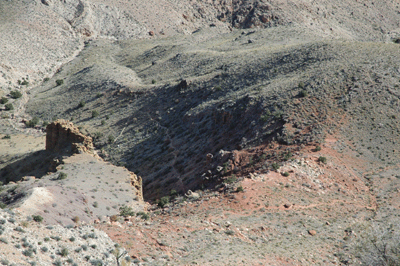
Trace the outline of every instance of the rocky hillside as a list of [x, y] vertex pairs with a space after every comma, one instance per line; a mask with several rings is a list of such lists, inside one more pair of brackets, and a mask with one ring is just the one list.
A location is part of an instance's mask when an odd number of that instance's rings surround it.
[[[93, 223], [126, 248], [130, 259], [122, 262], [143, 265], [186, 264], [217, 265], [249, 265], [271, 263], [282, 265], [376, 264], [396, 255], [396, 218], [399, 214], [398, 183], [400, 130], [398, 116], [400, 96], [400, 4], [395, 1], [340, 1], [239, 0], [129, 1], [78, 0], [62, 1], [53, 0], [15, 1], [0, 2], [0, 46], [0, 197], [1, 207], [14, 208], [19, 214], [20, 226], [50, 234], [32, 218], [40, 216], [43, 224], [81, 228], [82, 223]], [[85, 263], [80, 253], [70, 257], [59, 255], [56, 248], [42, 259], [52, 264], [60, 256], [61, 264], [73, 260], [80, 265], [113, 265], [116, 256], [94, 253]], [[15, 240], [14, 224], [4, 212], [8, 235], [3, 243], [11, 247], [9, 237]], [[382, 256], [379, 248], [380, 244], [393, 247], [391, 254]], [[379, 245], [373, 246], [359, 239], [379, 239]], [[12, 259], [14, 263], [29, 263], [30, 255], [22, 262]], [[39, 248], [31, 244], [32, 252], [39, 254]]]

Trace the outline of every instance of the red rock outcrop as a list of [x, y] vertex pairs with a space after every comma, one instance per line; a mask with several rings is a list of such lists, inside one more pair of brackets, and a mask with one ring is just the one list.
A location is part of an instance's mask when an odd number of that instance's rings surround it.
[[74, 153], [85, 152], [91, 153], [94, 149], [91, 137], [86, 136], [80, 132], [78, 128], [73, 125], [73, 123], [66, 120], [58, 120], [51, 123], [46, 128], [47, 132], [46, 139], [46, 150], [55, 152], [66, 151], [70, 151]]

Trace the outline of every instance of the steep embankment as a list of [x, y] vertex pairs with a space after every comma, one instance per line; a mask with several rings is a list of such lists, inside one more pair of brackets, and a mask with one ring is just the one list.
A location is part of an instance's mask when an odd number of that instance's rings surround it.
[[[212, 31], [201, 31], [188, 38], [176, 37], [152, 41], [94, 42], [87, 46], [84, 52], [57, 74], [57, 78], [64, 78], [67, 84], [56, 87], [50, 83], [37, 88], [36, 99], [28, 104], [31, 114], [49, 121], [53, 116], [67, 118], [83, 124], [95, 140], [97, 147], [102, 148], [104, 156], [137, 172], [144, 178], [145, 196], [156, 197], [178, 188], [182, 191], [199, 187], [221, 175], [224, 164], [229, 165], [228, 157], [218, 156], [220, 150], [230, 151], [250, 148], [274, 140], [287, 145], [297, 145], [323, 141], [325, 134], [342, 133], [353, 137], [355, 145], [361, 145], [366, 134], [371, 134], [370, 141], [388, 133], [387, 129], [397, 127], [397, 120], [389, 118], [395, 114], [392, 107], [397, 101], [395, 95], [400, 74], [395, 63], [397, 57], [398, 45], [393, 43], [372, 43], [341, 41], [329, 41], [322, 39], [318, 42], [309, 42], [306, 38], [313, 35], [288, 26], [284, 34], [282, 28], [254, 31], [237, 31], [216, 37], [211, 37]], [[381, 140], [378, 147], [357, 147], [360, 152], [379, 161], [385, 147], [397, 145], [389, 137]], [[382, 127], [371, 131], [368, 122], [377, 119], [386, 121]], [[385, 97], [381, 104], [366, 96], [378, 93]], [[394, 152], [386, 158], [394, 163], [398, 162]], [[224, 172], [231, 173], [238, 166], [233, 166]], [[293, 31], [292, 38], [286, 38], [288, 31]], [[209, 161], [206, 154], [212, 154], [214, 159]], [[366, 111], [382, 108], [382, 116], [380, 111]], [[361, 130], [355, 131], [355, 124]], [[277, 157], [272, 155], [270, 162]], [[68, 100], [56, 105], [63, 99]]]

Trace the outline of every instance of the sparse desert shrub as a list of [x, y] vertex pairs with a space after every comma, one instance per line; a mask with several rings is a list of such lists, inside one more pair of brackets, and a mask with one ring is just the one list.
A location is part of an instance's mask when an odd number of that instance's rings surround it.
[[57, 178], [57, 180], [62, 180], [67, 178], [67, 174], [63, 172], [60, 172]]
[[156, 82], [156, 80], [154, 79], [152, 79], [152, 84], [155, 84]]
[[92, 118], [94, 118], [98, 116], [99, 116], [99, 112], [97, 110], [93, 110], [91, 114], [92, 114]]
[[108, 141], [110, 144], [114, 142], [115, 141], [115, 137], [111, 135], [108, 136]]
[[327, 162], [327, 158], [322, 156], [321, 155], [318, 159], [319, 162], [321, 162], [325, 164]]
[[104, 265], [102, 261], [103, 260], [97, 259], [95, 260], [91, 260], [90, 263], [91, 265], [98, 266], [103, 266]]
[[67, 248], [63, 247], [59, 252], [59, 255], [63, 257], [64, 257], [68, 256], [69, 252]]
[[137, 216], [141, 216], [141, 218], [145, 220], [149, 220], [150, 217], [148, 213], [143, 212], [139, 212], [135, 215]]
[[14, 109], [14, 108], [12, 104], [11, 103], [7, 103], [6, 105], [5, 103], [5, 110], [9, 110], [7, 111], [12, 110]]
[[47, 252], [48, 250], [48, 248], [44, 246], [42, 247], [41, 248], [42, 253], [43, 252]]
[[22, 97], [22, 93], [20, 91], [16, 90], [15, 91], [11, 91], [10, 94], [10, 95], [13, 99], [17, 99], [21, 97]]
[[272, 170], [276, 170], [275, 171], [279, 169], [280, 167], [278, 163], [274, 163], [270, 166], [274, 169]]
[[243, 192], [244, 190], [242, 186], [238, 186], [236, 189], [236, 192]]
[[223, 181], [223, 182], [227, 184], [231, 184], [237, 181], [237, 177], [234, 175], [233, 175], [229, 177]]
[[11, 136], [7, 134], [8, 135], [3, 136], [2, 139], [11, 139]]
[[25, 232], [23, 228], [19, 226], [14, 229], [14, 230], [18, 232], [24, 233]]
[[45, 82], [46, 82], [50, 80], [50, 79], [51, 78], [47, 77], [42, 80]]
[[32, 128], [36, 126], [39, 122], [39, 119], [36, 117], [32, 118], [34, 119], [29, 120], [26, 124], [27, 127], [31, 127]]
[[163, 197], [157, 201], [157, 205], [161, 208], [164, 208], [166, 204], [167, 206], [168, 202], [169, 204], [170, 198], [169, 196], [165, 196]]
[[33, 215], [32, 217], [34, 221], [39, 222], [39, 223], [43, 221], [43, 217], [39, 215]]
[[316, 152], [321, 151], [321, 148], [318, 144], [314, 150]]
[[6, 259], [1, 259], [0, 262], [2, 265], [7, 265], [5, 266], [10, 265], [10, 262]]
[[225, 231], [225, 234], [230, 235], [230, 236], [235, 235], [235, 232], [232, 230], [229, 230]]
[[289, 176], [289, 173], [287, 172], [285, 172], [281, 174], [284, 176], [287, 177]]
[[263, 114], [262, 114], [260, 118], [262, 120], [260, 121], [267, 122], [271, 115], [270, 111], [268, 110]]
[[286, 161], [288, 161], [292, 156], [292, 154], [289, 150], [288, 152], [284, 154], [283, 160]]
[[27, 248], [29, 249], [26, 249], [23, 251], [22, 252], [23, 255], [29, 257], [33, 257], [34, 253], [37, 253], [33, 251], [35, 250], [31, 248]]
[[308, 92], [306, 90], [302, 90], [299, 92], [299, 96], [302, 97], [307, 97], [308, 96]]
[[49, 238], [55, 239], [53, 240], [60, 241], [61, 239], [61, 237], [57, 236], [52, 236]]
[[62, 79], [57, 79], [56, 81], [56, 85], [59, 86], [61, 86], [64, 82], [64, 80]]
[[4, 209], [8, 206], [6, 204], [0, 201], [0, 209]]
[[81, 219], [77, 216], [76, 216], [72, 218], [72, 221], [76, 223], [78, 223], [80, 220]]
[[111, 217], [110, 215], [110, 220], [111, 222], [115, 222], [118, 221], [118, 216], [116, 215], [112, 215]]
[[300, 88], [304, 88], [305, 86], [304, 82], [300, 81], [302, 82], [299, 82], [298, 87]]
[[170, 196], [174, 198], [175, 197], [178, 195], [177, 191], [174, 189], [173, 188], [170, 192]]
[[1, 239], [0, 237], [0, 242], [5, 243], [3, 244], [8, 244], [8, 240], [6, 238], [2, 237]]
[[386, 224], [378, 224], [374, 222], [366, 228], [362, 228], [360, 237], [354, 238], [352, 243], [348, 245], [346, 253], [351, 257], [355, 257], [360, 262], [356, 264], [366, 265], [389, 266], [396, 266], [400, 265], [400, 237], [398, 225]]
[[81, 100], [78, 105], [79, 108], [81, 108], [85, 106], [86, 105], [85, 101]]
[[120, 214], [118, 215], [126, 217], [129, 216], [134, 216], [135, 214], [132, 208], [132, 207], [127, 206], [123, 206], [119, 208], [120, 212]]
[[0, 100], [0, 104], [6, 104], [8, 101], [9, 100], [5, 97], [2, 97]]

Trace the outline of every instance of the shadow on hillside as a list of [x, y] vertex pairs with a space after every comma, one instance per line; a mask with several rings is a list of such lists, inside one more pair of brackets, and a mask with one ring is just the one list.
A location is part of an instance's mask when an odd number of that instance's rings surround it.
[[56, 164], [56, 158], [60, 156], [55, 156], [55, 154], [45, 150], [41, 150], [27, 155], [22, 158], [16, 160], [2, 169], [0, 169], [0, 181], [6, 184], [7, 183], [12, 181], [15, 182], [20, 181], [23, 177], [28, 176], [35, 176], [36, 178], [40, 178], [45, 175], [49, 172], [54, 171]]

